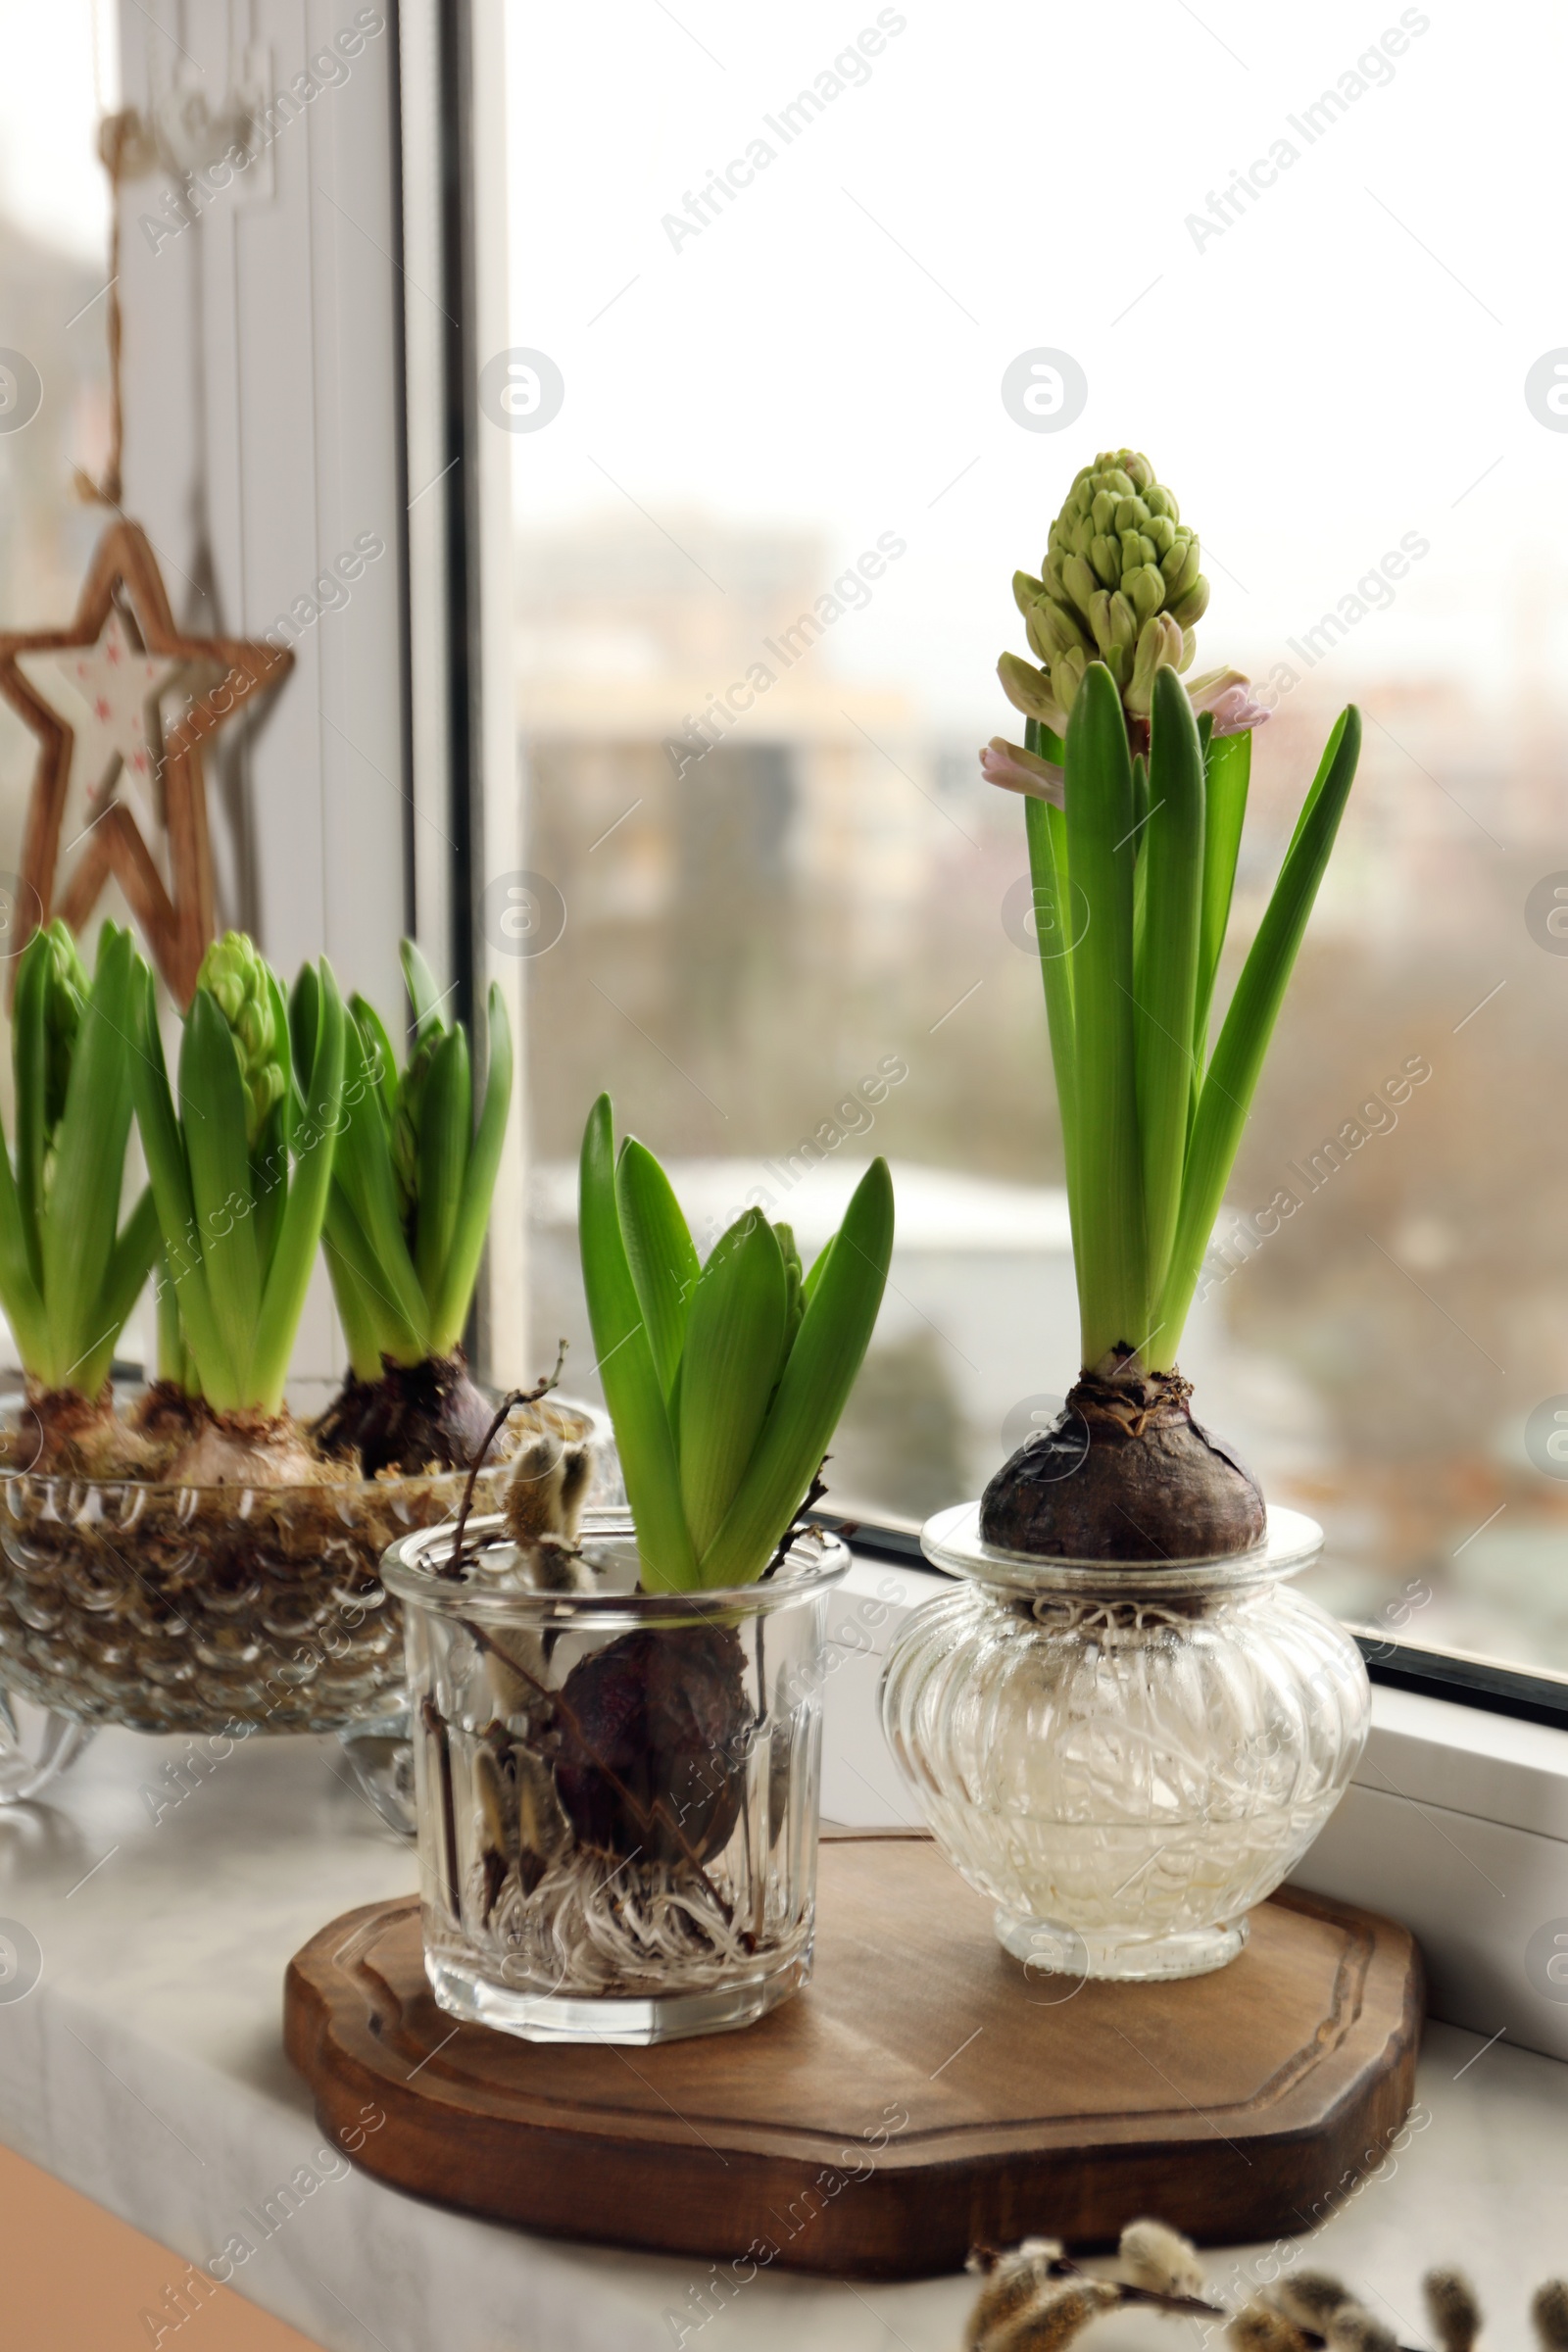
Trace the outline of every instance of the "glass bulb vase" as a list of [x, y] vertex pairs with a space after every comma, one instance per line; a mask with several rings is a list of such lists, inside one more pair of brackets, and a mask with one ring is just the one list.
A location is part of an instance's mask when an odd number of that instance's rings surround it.
[[921, 1531], [926, 1557], [956, 1580], [953, 1590], [915, 1610], [893, 1642], [882, 1681], [882, 1723], [896, 1759], [941, 1848], [965, 1881], [994, 1902], [998, 1939], [1034, 1974], [1055, 1978], [1172, 1979], [1223, 1967], [1246, 1943], [1249, 1912], [1287, 1878], [1338, 1804], [1366, 1741], [1371, 1698], [1361, 1654], [1345, 1629], [1288, 1582], [1318, 1557], [1322, 1530], [1298, 1512], [1271, 1509], [1264, 1544], [1231, 1558], [1130, 1565], [1056, 1560], [998, 1550], [980, 1539], [978, 1504], [943, 1511]]
[[669, 1594], [641, 1591], [634, 1525], [624, 1513], [586, 1512], [578, 1548], [520, 1552], [494, 1517], [471, 1520], [461, 1565], [450, 1527], [407, 1536], [387, 1552], [382, 1577], [403, 1605], [407, 1641], [426, 1973], [438, 2003], [454, 2015], [536, 2040], [649, 2043], [747, 2026], [793, 1992], [809, 1977], [813, 1935], [826, 1592], [850, 1566], [844, 1545], [815, 1532], [795, 1542], [776, 1570], [751, 1587]]

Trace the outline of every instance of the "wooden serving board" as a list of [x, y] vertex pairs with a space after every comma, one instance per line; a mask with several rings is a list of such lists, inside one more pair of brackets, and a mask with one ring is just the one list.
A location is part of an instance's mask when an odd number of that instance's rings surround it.
[[1253, 1913], [1249, 1948], [1224, 1971], [1168, 1984], [1086, 1984], [1061, 1999], [995, 1944], [990, 1911], [921, 1836], [849, 1836], [824, 1840], [820, 1855], [815, 1974], [808, 1988], [748, 2030], [646, 2048], [541, 2045], [455, 2020], [436, 2006], [424, 1978], [417, 1903], [413, 1897], [353, 1911], [318, 1934], [289, 1965], [285, 1995], [285, 2047], [313, 2086], [319, 2118], [370, 2172], [405, 2190], [535, 2230], [690, 2256], [862, 2277], [910, 2277], [957, 2270], [970, 2246], [1046, 2233], [1082, 2246], [1114, 2239], [1127, 2220], [1152, 2213], [1200, 2240], [1243, 2242], [1306, 2230], [1380, 2154], [1409, 2109], [1422, 2008], [1421, 1957], [1408, 1932], [1381, 1918], [1300, 1893], [1282, 1893]]

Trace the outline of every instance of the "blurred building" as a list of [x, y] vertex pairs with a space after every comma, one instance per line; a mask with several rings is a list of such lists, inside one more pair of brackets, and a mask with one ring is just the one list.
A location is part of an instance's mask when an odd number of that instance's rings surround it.
[[[891, 535], [835, 572], [818, 535], [716, 522], [700, 513], [672, 513], [655, 523], [628, 509], [552, 531], [523, 533], [518, 552], [517, 710], [530, 789], [531, 855], [587, 921], [615, 922], [673, 913], [710, 939], [702, 976], [721, 984], [739, 933], [784, 893], [832, 904], [843, 953], [856, 969], [885, 965], [902, 955], [910, 910], [927, 892], [944, 826], [919, 715], [903, 690], [853, 680], [856, 623], [904, 549]], [[612, 827], [616, 848], [596, 869], [589, 862]]]

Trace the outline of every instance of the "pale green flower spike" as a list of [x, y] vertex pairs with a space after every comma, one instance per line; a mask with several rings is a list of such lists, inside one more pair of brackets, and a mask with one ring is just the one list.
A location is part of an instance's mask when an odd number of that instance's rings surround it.
[[195, 984], [215, 999], [230, 1030], [238, 1056], [246, 1100], [246, 1143], [253, 1151], [272, 1108], [282, 1099], [287, 1082], [288, 1043], [278, 1021], [266, 961], [248, 937], [231, 931], [208, 946]]
[[1155, 481], [1150, 461], [1138, 452], [1102, 453], [1077, 475], [1052, 529], [1040, 579], [1018, 571], [1012, 585], [1039, 668], [1004, 654], [998, 671], [1010, 701], [1024, 714], [1061, 735], [1089, 662], [1098, 660], [1107, 666], [1127, 711], [1138, 720], [1150, 717], [1155, 671], [1164, 666], [1185, 672], [1195, 656], [1194, 627], [1207, 607], [1209, 588], [1200, 570], [1199, 536], [1180, 520], [1176, 495]]

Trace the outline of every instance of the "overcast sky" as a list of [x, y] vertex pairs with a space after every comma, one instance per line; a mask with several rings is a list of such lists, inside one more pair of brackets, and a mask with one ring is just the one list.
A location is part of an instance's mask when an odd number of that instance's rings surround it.
[[[1431, 546], [1331, 659], [1344, 680], [1450, 666], [1495, 697], [1514, 686], [1525, 598], [1542, 610], [1537, 659], [1565, 649], [1568, 441], [1526, 407], [1527, 371], [1568, 338], [1557, 257], [1559, 122], [1568, 18], [1542, 0], [1499, 13], [1332, 0], [1305, 16], [1241, 0], [1125, 0], [1112, 43], [1096, 13], [1007, 0], [964, 6], [803, 0], [783, 14], [713, 0], [604, 0], [591, 14], [510, 0], [514, 335], [564, 370], [565, 404], [548, 428], [514, 437], [518, 514], [531, 520], [635, 502], [820, 526], [833, 568], [891, 530], [909, 551], [822, 654], [841, 669], [905, 681], [939, 718], [1002, 722], [989, 675], [1003, 644], [1023, 647], [1007, 588], [1013, 566], [1038, 567], [1048, 523], [1076, 467], [1102, 446], [1144, 446], [1203, 536], [1214, 592], [1200, 658], [1267, 667], [1410, 533]], [[103, 250], [90, 0], [0, 0], [0, 202], [15, 219], [91, 258]], [[1066, 352], [1088, 384], [1083, 413], [1060, 431], [1024, 430], [1001, 398], [1008, 364], [1038, 348]], [[739, 158], [736, 189], [693, 234], [685, 202]], [[1209, 206], [1261, 159], [1254, 194]]]
[[[895, 528], [910, 548], [870, 608], [832, 636], [836, 664], [906, 679], [948, 715], [994, 708], [989, 672], [1003, 643], [1022, 644], [1007, 591], [1012, 567], [1038, 568], [1049, 521], [1079, 464], [1107, 444], [1144, 446], [1204, 538], [1215, 597], [1200, 639], [1205, 662], [1241, 654], [1262, 668], [1411, 532], [1431, 548], [1334, 659], [1347, 677], [1452, 663], [1494, 692], [1512, 687], [1521, 569], [1534, 556], [1539, 595], [1560, 602], [1568, 538], [1568, 440], [1527, 411], [1526, 370], [1568, 336], [1558, 265], [1560, 92], [1568, 20], [1540, 0], [1499, 13], [1332, 0], [1306, 14], [1230, 0], [1123, 0], [1111, 36], [1103, 13], [1006, 0], [882, 11], [885, 46], [786, 143], [784, 109], [879, 19], [871, 0], [805, 0], [785, 13], [707, 0], [607, 0], [590, 14], [513, 3], [513, 334], [564, 369], [566, 402], [551, 426], [515, 439], [518, 510], [535, 517], [631, 498], [819, 521], [842, 556]], [[1037, 347], [1066, 351], [1088, 379], [1084, 413], [1062, 431], [1025, 431], [1003, 408], [1007, 365]], [[662, 223], [760, 137], [775, 153], [695, 236]], [[1261, 159], [1255, 193], [1213, 220], [1208, 201]]]

